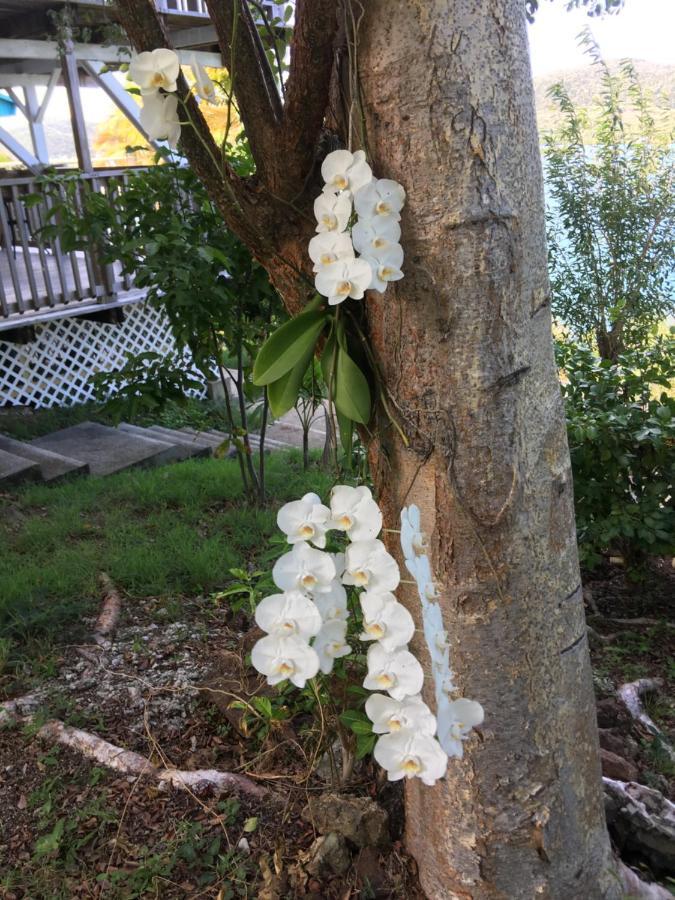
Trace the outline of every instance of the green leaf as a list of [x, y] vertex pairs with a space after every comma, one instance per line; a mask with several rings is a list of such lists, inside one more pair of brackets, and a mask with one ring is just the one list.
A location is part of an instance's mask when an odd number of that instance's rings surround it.
[[371, 410], [371, 402], [370, 391], [367, 380], [363, 373], [343, 347], [338, 347], [337, 354], [337, 382], [335, 388], [335, 403], [339, 412], [353, 421], [363, 424], [367, 424], [370, 418]]
[[372, 725], [370, 721], [364, 713], [358, 710], [348, 709], [343, 712], [340, 716], [341, 723], [355, 734], [360, 735], [368, 735], [372, 734]]
[[36, 855], [40, 856], [48, 854], [58, 850], [65, 827], [65, 819], [59, 819], [50, 833], [41, 837], [36, 841], [35, 848]]
[[258, 817], [251, 817], [246, 819], [243, 826], [243, 831], [247, 833], [252, 833], [257, 829], [258, 823]]
[[327, 314], [325, 310], [310, 309], [295, 317], [275, 331], [262, 346], [255, 361], [253, 369], [253, 380], [256, 385], [261, 386], [271, 384], [279, 379], [288, 372], [313, 349], [326, 322]]
[[348, 461], [351, 465], [353, 442], [353, 432], [354, 424], [352, 420], [336, 409], [336, 417], [337, 417], [341, 443]]
[[358, 735], [356, 745], [356, 758], [358, 761], [373, 751], [376, 740], [376, 735], [371, 733], [367, 735]]
[[305, 374], [310, 363], [314, 349], [313, 344], [296, 365], [279, 379], [268, 385], [268, 399], [270, 408], [274, 416], [278, 418], [288, 411], [293, 408], [301, 389]]

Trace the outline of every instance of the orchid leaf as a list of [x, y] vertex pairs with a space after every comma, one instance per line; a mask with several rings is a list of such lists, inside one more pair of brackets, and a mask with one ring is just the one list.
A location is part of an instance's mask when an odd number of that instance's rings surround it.
[[326, 324], [327, 314], [325, 310], [311, 309], [305, 311], [284, 324], [271, 335], [260, 349], [253, 367], [253, 381], [257, 386], [271, 385], [295, 367], [297, 363], [313, 351], [320, 334]]

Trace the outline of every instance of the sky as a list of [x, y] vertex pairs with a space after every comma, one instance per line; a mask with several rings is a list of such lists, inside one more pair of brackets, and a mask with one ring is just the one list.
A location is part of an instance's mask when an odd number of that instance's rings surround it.
[[675, 0], [627, 0], [620, 13], [591, 19], [583, 9], [566, 12], [564, 0], [540, 0], [534, 23], [528, 28], [534, 77], [563, 69], [574, 68], [589, 64], [588, 60], [577, 46], [576, 36], [588, 25], [591, 29], [605, 58], [612, 59], [627, 57], [661, 63], [675, 64]]

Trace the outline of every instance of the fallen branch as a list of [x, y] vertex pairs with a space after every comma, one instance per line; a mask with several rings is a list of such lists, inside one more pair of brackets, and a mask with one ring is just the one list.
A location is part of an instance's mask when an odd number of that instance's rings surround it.
[[182, 770], [156, 766], [145, 756], [116, 746], [95, 735], [67, 725], [57, 720], [52, 720], [40, 728], [37, 737], [50, 742], [54, 742], [78, 751], [86, 758], [126, 775], [147, 775], [156, 779], [161, 784], [169, 784], [178, 789], [194, 791], [198, 793], [207, 789], [219, 791], [234, 789], [258, 798], [270, 798], [269, 790], [245, 776], [216, 770]]
[[675, 874], [675, 805], [658, 791], [633, 782], [625, 782], [603, 777], [606, 818], [619, 851], [629, 858], [637, 857], [647, 862], [656, 874]]
[[117, 626], [122, 606], [121, 598], [109, 576], [105, 573], [100, 573], [100, 581], [104, 591], [103, 602], [95, 626], [93, 636], [96, 643], [100, 646], [109, 649], [111, 645], [111, 640]]
[[660, 626], [671, 628], [675, 628], [675, 623], [664, 620], [660, 620], [646, 617], [629, 618], [603, 617], [612, 622], [627, 625]]
[[675, 751], [672, 747], [663, 733], [645, 711], [642, 705], [641, 698], [644, 694], [655, 692], [663, 687], [663, 681], [658, 678], [646, 678], [621, 685], [617, 691], [617, 696], [627, 709], [633, 718], [640, 722], [646, 729], [659, 740], [661, 747], [671, 760], [675, 763]]

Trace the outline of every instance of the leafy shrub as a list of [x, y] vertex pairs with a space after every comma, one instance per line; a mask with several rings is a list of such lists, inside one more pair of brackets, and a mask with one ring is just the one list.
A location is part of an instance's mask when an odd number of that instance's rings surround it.
[[675, 398], [671, 390], [675, 373], [675, 340], [669, 337], [658, 340], [648, 350], [625, 352], [614, 362], [602, 360], [588, 348], [572, 343], [558, 342], [558, 360], [562, 373], [574, 483], [578, 536], [582, 563], [589, 567], [597, 565], [603, 552], [612, 550], [624, 556], [634, 566], [647, 555], [672, 553], [675, 546], [673, 530], [673, 484], [675, 480]]

